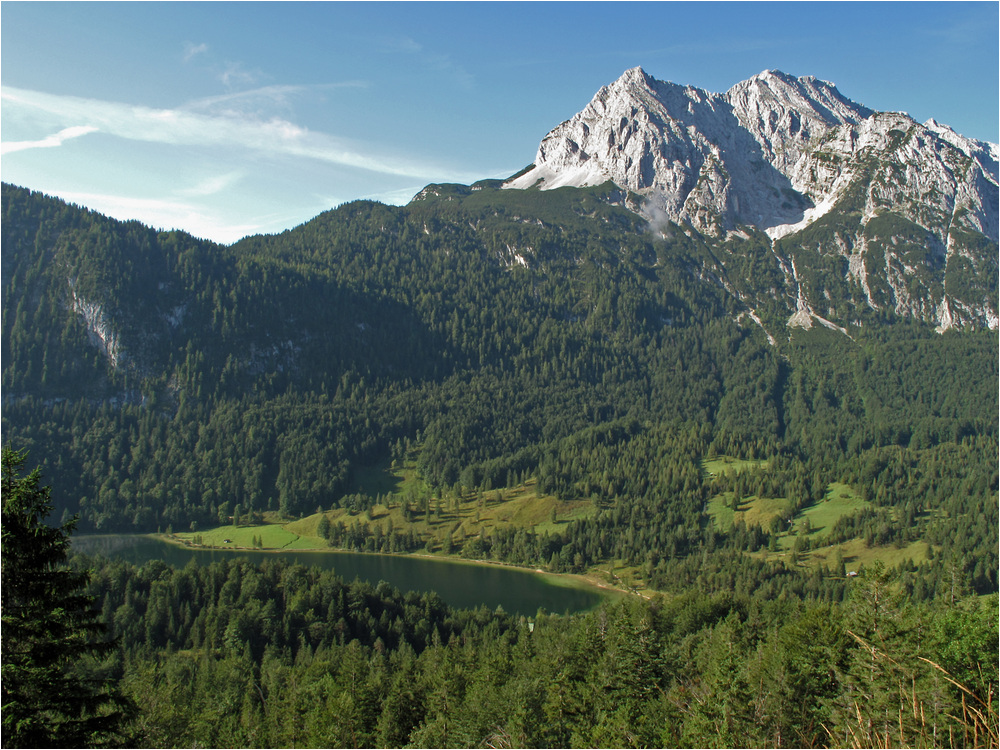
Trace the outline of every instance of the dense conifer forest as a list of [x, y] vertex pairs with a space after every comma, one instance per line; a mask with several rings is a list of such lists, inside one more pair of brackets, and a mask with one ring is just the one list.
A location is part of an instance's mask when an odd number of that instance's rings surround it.
[[488, 610], [450, 610], [433, 594], [403, 594], [384, 584], [345, 583], [332, 574], [276, 561], [258, 566], [237, 560], [179, 570], [156, 564], [97, 563], [90, 587], [121, 645], [115, 656], [94, 666], [120, 676], [125, 690], [141, 706], [141, 741], [152, 746], [275, 747], [638, 747], [986, 746], [996, 742], [996, 678], [997, 596], [912, 604], [895, 585], [894, 577], [878, 566], [868, 570], [843, 603], [823, 598], [771, 597], [765, 591], [704, 593], [696, 589], [665, 599], [628, 598], [573, 617], [539, 614], [531, 621]]
[[[188, 570], [89, 559], [91, 592], [118, 645], [111, 656], [78, 666], [114, 676], [140, 705], [135, 741], [152, 746], [804, 746], [996, 744], [998, 537], [998, 347], [996, 331], [946, 331], [882, 310], [865, 310], [847, 330], [786, 328], [788, 310], [762, 233], [714, 240], [676, 226], [654, 233], [611, 187], [532, 193], [438, 185], [405, 208], [352, 202], [285, 233], [224, 246], [107, 218], [22, 189], [3, 185], [3, 438], [40, 466], [53, 491], [54, 523], [79, 514], [78, 532], [160, 532], [320, 517], [328, 544], [371, 551], [429, 551], [580, 573], [611, 566], [625, 567], [644, 592], [576, 616], [539, 613], [530, 623], [500, 612], [450, 609], [434, 596], [400, 592], [274, 561], [257, 567], [239, 559]], [[589, 512], [549, 525], [508, 523], [442, 542], [426, 530], [455, 521], [461, 502], [499, 502], [528, 486], [554, 508], [583, 504]], [[360, 485], [375, 467], [406, 460], [424, 489], [422, 497], [373, 497]], [[402, 514], [394, 531], [371, 523], [376, 504]], [[846, 508], [817, 530], [809, 521], [839, 502]], [[714, 471], [724, 459], [739, 470]]]

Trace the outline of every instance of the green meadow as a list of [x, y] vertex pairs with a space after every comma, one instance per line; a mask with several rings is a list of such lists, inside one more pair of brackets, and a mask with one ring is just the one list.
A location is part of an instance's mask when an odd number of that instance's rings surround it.
[[774, 517], [786, 515], [789, 508], [789, 502], [785, 497], [773, 498], [763, 498], [754, 496], [742, 498], [736, 511], [732, 507], [733, 492], [726, 492], [710, 499], [708, 503], [708, 514], [716, 528], [723, 531], [729, 530], [736, 522], [741, 521], [748, 526], [756, 525], [767, 528]]
[[[324, 516], [332, 523], [349, 527], [362, 524], [373, 530], [378, 526], [383, 533], [412, 531], [429, 552], [441, 554], [450, 537], [453, 553], [458, 553], [465, 541], [497, 528], [514, 527], [541, 533], [557, 531], [561, 525], [596, 514], [597, 508], [591, 500], [562, 501], [539, 492], [533, 479], [514, 487], [433, 496], [430, 487], [418, 477], [413, 458], [393, 465], [386, 461], [357, 471], [347, 494], [364, 493], [382, 500], [364, 513], [338, 508], [295, 519], [283, 519], [268, 513], [265, 524], [253, 526], [226, 526], [172, 535], [184, 543], [224, 549], [304, 550], [329, 548], [319, 532], [319, 523]], [[869, 505], [848, 485], [834, 481], [820, 501], [795, 513], [790, 528], [778, 537], [776, 550], [755, 553], [768, 559], [786, 559], [800, 536], [809, 540], [809, 549], [798, 553], [797, 563], [804, 566], [833, 565], [838, 550], [849, 570], [879, 560], [894, 566], [907, 559], [919, 563], [927, 558], [927, 543], [915, 542], [905, 547], [866, 547], [863, 540], [855, 539], [836, 545], [825, 545], [825, 537], [841, 517], [860, 511]], [[709, 499], [706, 512], [715, 528], [725, 532], [738, 522], [768, 528], [775, 517], [787, 517], [791, 502], [785, 497], [743, 497], [734, 510], [730, 491]], [[626, 589], [644, 590], [642, 566], [627, 567], [620, 560], [590, 569], [588, 578]], [[758, 468], [766, 462], [722, 456], [701, 462], [705, 477]], [[430, 512], [411, 511], [409, 521], [404, 508], [407, 503], [413, 508], [426, 496]]]
[[[371, 531], [378, 527], [383, 533], [411, 531], [432, 551], [440, 550], [449, 536], [456, 551], [467, 540], [496, 528], [513, 526], [538, 533], [553, 532], [570, 521], [587, 517], [597, 512], [596, 504], [589, 500], [561, 501], [553, 496], [540, 493], [533, 479], [517, 486], [486, 491], [472, 490], [460, 494], [446, 493], [444, 497], [433, 495], [430, 487], [418, 476], [412, 456], [407, 461], [393, 465], [387, 461], [357, 470], [346, 494], [365, 494], [382, 500], [368, 510], [360, 512], [337, 508], [296, 519], [283, 519], [274, 514], [267, 514], [265, 524], [256, 526], [223, 526], [202, 531], [173, 534], [175, 538], [185, 543], [220, 548], [254, 548], [256, 539], [262, 549], [323, 549], [329, 545], [319, 534], [319, 522], [324, 516], [333, 524], [341, 523], [347, 528], [364, 523]], [[409, 521], [404, 506], [416, 507], [426, 497], [430, 512], [411, 511]]]
[[[268, 549], [321, 549], [327, 546], [325, 541], [318, 537], [312, 537], [293, 531], [278, 523], [266, 523], [261, 525], [249, 526], [237, 526], [227, 525], [195, 532], [176, 533], [172, 536], [185, 543], [208, 547], [240, 549], [251, 549], [255, 548]], [[255, 544], [255, 539], [259, 541], [259, 546]]]
[[823, 499], [817, 503], [805, 508], [794, 516], [792, 530], [799, 534], [808, 528], [808, 535], [811, 540], [817, 540], [826, 535], [837, 521], [843, 516], [851, 514], [868, 507], [869, 503], [865, 501], [847, 485], [840, 483], [830, 483]]
[[741, 459], [723, 455], [708, 459], [704, 459], [701, 463], [703, 476], [708, 477], [712, 477], [721, 475], [725, 473], [731, 473], [738, 474], [749, 469], [763, 467], [767, 465], [767, 461], [755, 459]]
[[[800, 552], [797, 559], [799, 565], [833, 567], [837, 549], [849, 570], [880, 560], [888, 566], [895, 566], [907, 560], [918, 564], [926, 560], [928, 545], [920, 540], [901, 547], [891, 546], [867, 547], [862, 539], [853, 539], [837, 545], [825, 545], [825, 538], [840, 518], [856, 513], [870, 505], [848, 485], [835, 481], [829, 485], [823, 498], [817, 503], [802, 509], [793, 516], [790, 528], [778, 537], [777, 550], [757, 552], [760, 557], [772, 559], [785, 559], [790, 554], [798, 537], [808, 538], [810, 549]], [[731, 529], [733, 524], [741, 521], [748, 526], [758, 525], [766, 530], [774, 517], [786, 517], [791, 507], [786, 497], [771, 498], [752, 496], [741, 499], [737, 510], [732, 507], [732, 493], [725, 492], [710, 499], [707, 505], [707, 514], [715, 528], [724, 531]], [[703, 470], [707, 476], [715, 476], [724, 471], [742, 471], [762, 463], [723, 458], [703, 462]]]

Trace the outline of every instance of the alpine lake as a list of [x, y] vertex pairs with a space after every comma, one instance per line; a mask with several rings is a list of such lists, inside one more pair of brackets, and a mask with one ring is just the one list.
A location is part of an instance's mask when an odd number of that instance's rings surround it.
[[80, 535], [72, 538], [73, 551], [90, 556], [103, 556], [126, 561], [139, 566], [156, 559], [177, 568], [191, 564], [208, 565], [215, 561], [245, 559], [257, 563], [279, 557], [289, 563], [332, 570], [345, 581], [364, 580], [375, 585], [382, 580], [401, 591], [435, 592], [450, 606], [458, 608], [502, 608], [503, 612], [529, 617], [541, 610], [554, 615], [588, 610], [598, 605], [606, 595], [595, 587], [563, 577], [518, 568], [453, 560], [440, 560], [408, 555], [391, 555], [336, 551], [261, 551], [187, 547], [149, 535]]

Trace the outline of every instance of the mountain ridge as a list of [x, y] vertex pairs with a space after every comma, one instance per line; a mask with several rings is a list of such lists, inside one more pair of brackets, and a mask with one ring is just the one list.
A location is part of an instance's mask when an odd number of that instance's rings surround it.
[[[917, 127], [971, 159], [992, 187], [995, 206], [999, 146], [967, 138], [932, 119], [922, 126], [905, 113], [878, 112], [848, 99], [832, 83], [810, 76], [796, 78], [776, 70], [766, 70], [718, 94], [653, 78], [637, 66], [600, 90], [581, 112], [560, 124], [542, 139], [533, 167], [504, 183], [509, 188], [599, 185], [609, 179], [622, 187], [639, 193], [674, 217], [689, 220], [701, 230], [712, 226], [697, 215], [704, 208], [768, 230], [775, 216], [759, 215], [759, 221], [738, 205], [745, 186], [723, 184], [747, 178], [747, 169], [734, 149], [747, 145], [742, 129], [758, 144], [759, 150], [750, 156], [768, 164], [816, 206], [826, 198], [821, 183], [809, 184], [802, 159], [829, 142], [849, 151], [887, 143], [874, 144], [879, 123]], [[711, 191], [692, 195], [694, 170], [700, 178], [722, 178], [723, 196]], [[977, 207], [978, 229], [996, 241], [997, 221]], [[712, 158], [739, 172], [731, 181], [713, 172]], [[729, 192], [734, 194], [735, 205], [727, 201]], [[830, 132], [849, 126], [845, 133]]]
[[[877, 111], [847, 99], [832, 83], [810, 76], [798, 78], [769, 69], [718, 94], [655, 79], [637, 66], [600, 90], [581, 112], [557, 126], [542, 139], [533, 166], [505, 182], [504, 189], [548, 189], [597, 185], [609, 181], [636, 196], [628, 205], [656, 225], [675, 224], [712, 237], [745, 236], [748, 226], [763, 231], [771, 242], [794, 311], [788, 324], [799, 325], [810, 319], [829, 322], [821, 301], [802, 292], [795, 266], [830, 266], [832, 256], [840, 258], [840, 274], [850, 282], [853, 303], [936, 321], [941, 331], [956, 326], [998, 327], [996, 295], [991, 284], [979, 284], [972, 297], [948, 288], [949, 265], [961, 266], [958, 276], [995, 277], [996, 253], [979, 247], [979, 234], [995, 246], [998, 235], [998, 146], [965, 137], [932, 119], [922, 126], [905, 113]], [[795, 258], [813, 226], [833, 228], [821, 242], [810, 243], [821, 258]], [[897, 246], [924, 247], [928, 252], [918, 262], [900, 257]], [[877, 276], [886, 293], [872, 291]], [[836, 328], [852, 322], [843, 314]], [[885, 223], [894, 223], [894, 233], [885, 233]]]

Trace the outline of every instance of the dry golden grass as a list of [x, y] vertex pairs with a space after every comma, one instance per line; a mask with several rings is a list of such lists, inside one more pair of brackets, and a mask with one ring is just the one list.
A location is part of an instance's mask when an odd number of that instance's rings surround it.
[[[922, 657], [915, 657], [941, 674], [945, 680], [957, 688], [961, 696], [959, 713], [947, 715], [953, 723], [946, 727], [932, 726], [928, 719], [930, 712], [925, 701], [917, 692], [915, 674], [917, 665], [907, 666], [901, 665], [886, 653], [852, 632], [848, 631], [873, 658], [891, 664], [906, 676], [899, 679], [898, 689], [902, 698], [896, 719], [892, 728], [868, 715], [865, 708], [856, 701], [853, 705], [853, 715], [844, 728], [853, 748], [901, 748], [942, 746], [972, 748], [995, 748], [1000, 746], [1000, 722], [993, 684], [988, 685], [988, 694], [983, 698], [955, 679], [948, 671], [932, 660]], [[834, 744], [838, 744], [833, 732], [827, 727], [827, 732]], [[946, 729], [948, 734], [947, 744], [941, 736]]]

